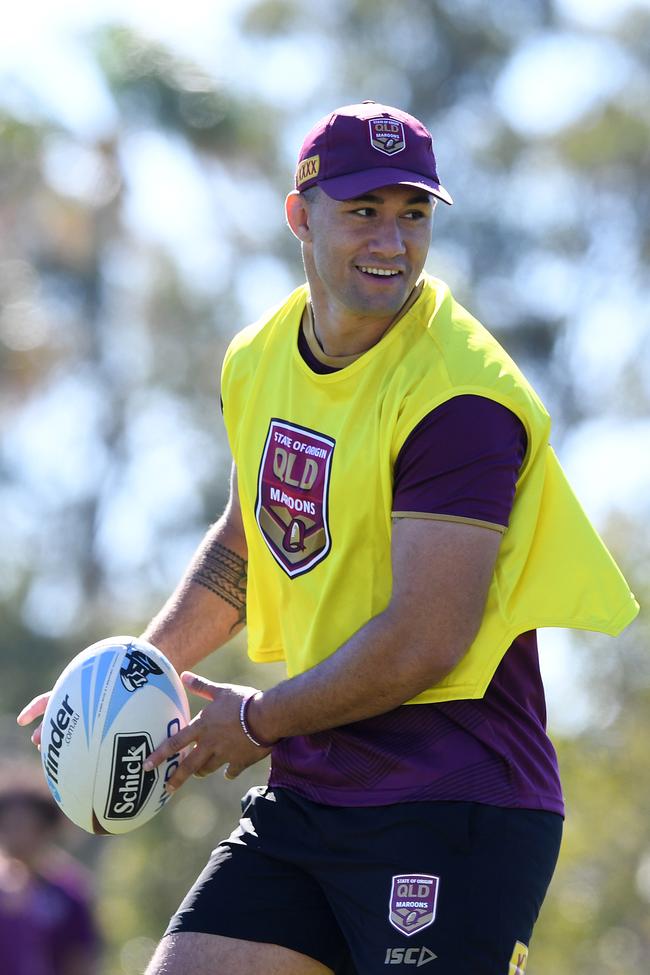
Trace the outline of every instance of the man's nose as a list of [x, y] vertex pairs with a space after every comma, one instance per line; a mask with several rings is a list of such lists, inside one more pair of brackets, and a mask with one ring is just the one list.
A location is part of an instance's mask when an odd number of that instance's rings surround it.
[[403, 237], [399, 223], [396, 219], [385, 219], [377, 228], [374, 236], [370, 243], [370, 252], [375, 256], [390, 259], [404, 254], [406, 250]]

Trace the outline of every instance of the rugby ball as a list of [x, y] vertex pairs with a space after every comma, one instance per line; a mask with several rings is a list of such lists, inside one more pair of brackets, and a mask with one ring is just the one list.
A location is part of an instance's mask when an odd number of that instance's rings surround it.
[[126, 833], [146, 823], [161, 810], [169, 798], [164, 786], [183, 757], [177, 753], [152, 772], [144, 769], [144, 761], [158, 745], [184, 727], [189, 719], [189, 706], [185, 690], [173, 666], [160, 651], [146, 641], [128, 636], [116, 636], [97, 642], [74, 657], [58, 679], [51, 693], [43, 720], [41, 742], [41, 759], [46, 781], [57, 804], [74, 823], [91, 833], [116, 834]]

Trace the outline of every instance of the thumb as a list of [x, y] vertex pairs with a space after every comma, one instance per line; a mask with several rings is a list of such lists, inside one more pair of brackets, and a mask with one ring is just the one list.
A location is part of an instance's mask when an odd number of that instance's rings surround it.
[[217, 685], [210, 681], [192, 672], [184, 672], [180, 675], [183, 685], [194, 694], [208, 700], [215, 700], [219, 689]]

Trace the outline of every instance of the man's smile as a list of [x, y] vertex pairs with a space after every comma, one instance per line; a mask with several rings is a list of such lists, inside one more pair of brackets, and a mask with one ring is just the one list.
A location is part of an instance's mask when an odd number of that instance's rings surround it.
[[398, 269], [395, 269], [376, 267], [365, 265], [355, 265], [358, 270], [365, 274], [380, 277], [385, 277], [392, 278], [400, 275], [404, 272]]

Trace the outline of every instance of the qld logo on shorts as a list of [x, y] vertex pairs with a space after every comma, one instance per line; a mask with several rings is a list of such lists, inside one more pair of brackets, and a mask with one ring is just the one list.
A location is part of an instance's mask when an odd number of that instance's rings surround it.
[[390, 898], [389, 917], [390, 924], [403, 934], [409, 937], [432, 924], [435, 919], [439, 881], [440, 877], [424, 874], [393, 875]]
[[390, 118], [369, 119], [370, 141], [373, 148], [387, 155], [393, 155], [405, 149], [405, 135], [403, 125], [400, 121]]
[[271, 553], [290, 578], [306, 573], [326, 557], [331, 547], [328, 519], [328, 494], [331, 464], [335, 443], [333, 439], [309, 429], [277, 419], [271, 419], [259, 470], [257, 499], [255, 513], [258, 526]]

